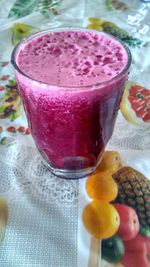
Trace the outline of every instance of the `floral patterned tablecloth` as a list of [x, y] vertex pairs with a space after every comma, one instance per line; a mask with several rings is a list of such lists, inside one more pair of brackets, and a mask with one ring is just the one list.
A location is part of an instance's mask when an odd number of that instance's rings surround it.
[[[79, 203], [82, 207], [82, 182], [73, 181], [71, 182], [63, 181], [50, 174], [45, 167], [33, 143], [27, 123], [10, 61], [12, 49], [24, 37], [39, 30], [52, 27], [69, 26], [87, 27], [93, 29], [102, 30], [120, 38], [130, 47], [133, 59], [129, 81], [126, 87], [127, 92], [135, 92], [130, 94], [131, 100], [128, 106], [128, 98], [123, 100], [122, 108], [119, 112], [113, 135], [108, 145], [108, 149], [125, 150], [127, 155], [143, 155], [147, 161], [149, 152], [144, 153], [150, 149], [150, 33], [150, 3], [138, 0], [79, 0], [10, 0], [6, 1], [0, 0], [0, 7], [0, 164], [1, 168], [0, 179], [0, 194], [7, 200], [9, 212], [8, 221], [5, 238], [0, 248], [0, 266], [5, 267], [33, 266], [46, 267], [58, 266], [65, 267], [87, 267], [87, 263], [83, 261], [83, 255], [86, 255], [83, 242], [77, 237], [80, 232], [78, 228]], [[140, 156], [139, 170], [144, 171], [142, 157]], [[145, 168], [145, 174], [150, 175], [147, 162]], [[132, 153], [128, 150], [137, 150]], [[80, 250], [80, 244], [84, 248]]]

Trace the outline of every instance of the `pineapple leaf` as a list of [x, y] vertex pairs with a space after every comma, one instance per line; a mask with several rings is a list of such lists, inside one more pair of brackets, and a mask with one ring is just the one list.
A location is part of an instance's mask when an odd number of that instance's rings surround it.
[[36, 0], [16, 0], [16, 1], [10, 11], [8, 15], [8, 18], [15, 17], [19, 18], [27, 15], [31, 13], [35, 8], [36, 4]]
[[9, 82], [10, 85], [14, 85], [15, 84], [16, 86], [16, 80], [14, 79], [10, 79]]
[[52, 10], [53, 10], [57, 7], [58, 7], [59, 4], [61, 0], [39, 0], [37, 6], [37, 10], [43, 14], [46, 15]]
[[131, 36], [130, 36], [126, 38], [122, 38], [122, 42], [123, 41], [126, 43], [130, 46], [134, 48], [137, 47], [139, 48], [144, 46], [147, 44], [141, 40], [137, 38], [135, 38]]
[[121, 39], [126, 38], [130, 38], [130, 37], [127, 31], [119, 27], [114, 23], [110, 21], [105, 21], [102, 26], [104, 31], [113, 35]]
[[112, 0], [105, 0], [105, 3], [108, 10], [111, 11], [113, 9]]
[[15, 119], [19, 117], [19, 115], [17, 111], [13, 110], [12, 114], [11, 112], [9, 119], [10, 117], [10, 121], [14, 121]]
[[1, 146], [2, 145], [5, 145], [6, 143], [7, 138], [5, 137], [3, 137], [0, 141]]

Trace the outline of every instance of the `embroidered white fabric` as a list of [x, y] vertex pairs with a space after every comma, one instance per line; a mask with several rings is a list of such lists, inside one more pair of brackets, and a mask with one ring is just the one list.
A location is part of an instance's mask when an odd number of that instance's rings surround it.
[[116, 122], [115, 127], [112, 138], [111, 139], [107, 147], [110, 149], [112, 148], [119, 149], [130, 149], [141, 150], [150, 149], [150, 128], [143, 128], [138, 126], [134, 126], [127, 122], [122, 115], [120, 111], [119, 113]]
[[51, 203], [56, 203], [59, 205], [68, 207], [72, 206], [76, 206], [78, 201], [78, 181], [70, 181], [64, 180], [54, 176], [47, 168], [44, 164], [39, 153], [35, 147], [30, 147], [22, 145], [18, 143], [12, 143], [7, 147], [2, 147], [0, 151], [0, 167], [1, 171], [0, 178], [0, 194], [6, 195], [9, 201], [17, 201], [22, 200], [22, 191], [27, 192], [32, 196], [38, 196], [41, 200], [45, 200]]
[[0, 147], [0, 196], [4, 197], [8, 204], [8, 220], [5, 237], [0, 249], [0, 267], [24, 267], [28, 266], [35, 267], [77, 267], [77, 260], [78, 210], [78, 181], [67, 181], [54, 176], [49, 171], [44, 165], [38, 152], [34, 146], [31, 147], [23, 145], [20, 141], [11, 143], [7, 146]]

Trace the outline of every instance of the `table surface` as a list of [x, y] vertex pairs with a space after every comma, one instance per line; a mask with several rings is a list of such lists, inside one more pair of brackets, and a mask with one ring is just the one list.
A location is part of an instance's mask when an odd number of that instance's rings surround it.
[[[89, 249], [84, 245], [85, 239], [89, 245], [89, 236], [84, 231], [81, 224], [80, 204], [84, 206], [87, 200], [83, 189], [84, 181], [68, 181], [59, 179], [50, 173], [43, 164], [41, 158], [36, 149], [32, 140], [18, 92], [10, 60], [12, 49], [17, 42], [32, 32], [50, 27], [70, 26], [85, 27], [91, 27], [100, 30], [104, 30], [109, 28], [109, 32], [114, 34], [126, 42], [132, 53], [133, 61], [129, 80], [149, 90], [150, 52], [150, 22], [149, 17], [150, 5], [138, 0], [129, 1], [117, 0], [86, 0], [61, 0], [37, 1], [33, 0], [23, 1], [19, 0], [15, 1], [11, 0], [6, 1], [0, 0], [0, 7], [0, 120], [0, 195], [5, 198], [8, 204], [9, 214], [5, 237], [0, 248], [0, 267], [34, 266], [45, 267], [88, 267], [88, 260], [83, 261], [83, 255], [88, 257]], [[119, 111], [113, 135], [107, 147], [109, 149], [119, 150], [127, 162], [147, 175], [150, 175], [149, 159], [150, 139], [150, 128], [130, 124]]]

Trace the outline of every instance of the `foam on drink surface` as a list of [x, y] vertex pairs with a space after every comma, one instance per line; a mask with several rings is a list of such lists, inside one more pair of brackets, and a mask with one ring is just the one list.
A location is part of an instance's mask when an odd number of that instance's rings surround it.
[[17, 56], [17, 63], [20, 69], [27, 75], [33, 79], [41, 82], [53, 85], [70, 87], [87, 86], [103, 82], [109, 81], [123, 70], [127, 63], [127, 53], [125, 49], [117, 40], [106, 35], [105, 34], [85, 31], [80, 31], [70, 30], [68, 31], [47, 33], [30, 41], [23, 46]]

